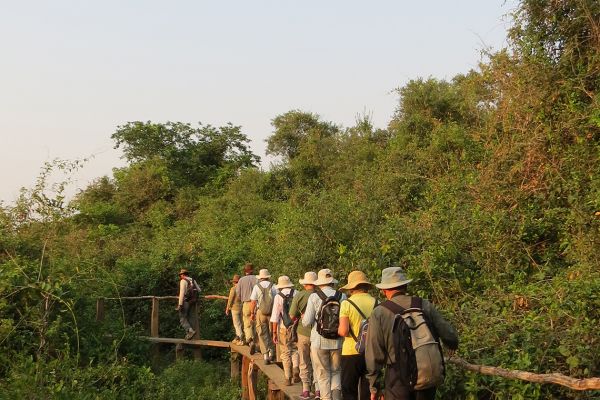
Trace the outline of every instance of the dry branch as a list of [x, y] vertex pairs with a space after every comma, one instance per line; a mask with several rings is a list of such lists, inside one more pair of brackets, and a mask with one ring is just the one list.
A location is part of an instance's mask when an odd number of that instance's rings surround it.
[[472, 364], [458, 357], [454, 356], [446, 360], [451, 363], [471, 371], [486, 375], [495, 376], [512, 379], [518, 379], [542, 384], [551, 383], [561, 385], [576, 390], [600, 390], [600, 378], [579, 379], [566, 376], [558, 373], [544, 374], [539, 374], [517, 370], [510, 370], [498, 367], [493, 367], [489, 366]]

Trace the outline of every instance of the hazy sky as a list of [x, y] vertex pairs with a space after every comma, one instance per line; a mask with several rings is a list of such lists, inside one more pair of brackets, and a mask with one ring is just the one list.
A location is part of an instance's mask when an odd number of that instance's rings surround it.
[[506, 45], [506, 30], [514, 4], [503, 0], [373, 1], [327, 0], [279, 1], [131, 1], [125, 0], [81, 1], [0, 1], [0, 177], [0, 201], [13, 202], [21, 186], [32, 186], [43, 162], [57, 158], [72, 159], [95, 156], [78, 175], [73, 190], [85, 187], [92, 179], [110, 173], [112, 168], [124, 165], [110, 137], [117, 126], [135, 120], [198, 122], [220, 125], [229, 122], [243, 127], [243, 132], [251, 138], [253, 150], [264, 159], [265, 139], [272, 133], [270, 119], [289, 110], [298, 109], [319, 113], [323, 118], [345, 126], [353, 125], [357, 114], [367, 112], [377, 127], [385, 127], [398, 103], [393, 90], [416, 77], [448, 78], [476, 67], [484, 45], [498, 49]]

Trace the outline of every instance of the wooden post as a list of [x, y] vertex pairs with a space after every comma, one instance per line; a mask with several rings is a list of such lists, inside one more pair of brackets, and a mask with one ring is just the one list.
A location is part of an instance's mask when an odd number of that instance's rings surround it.
[[254, 360], [250, 360], [248, 371], [248, 391], [249, 397], [248, 395], [249, 400], [257, 400], [257, 375], [258, 368], [254, 365]]
[[240, 375], [241, 363], [241, 355], [238, 353], [232, 350], [231, 352], [230, 359], [230, 369], [231, 377], [232, 381], [235, 380], [239, 379]]
[[153, 296], [152, 300], [151, 323], [151, 329], [150, 336], [153, 337], [159, 337], [159, 299]]
[[103, 321], [105, 316], [104, 309], [104, 298], [99, 298], [97, 299], [96, 308], [96, 321], [101, 322], [99, 321]]
[[183, 360], [184, 358], [184, 345], [180, 343], [179, 342], [176, 346], [176, 360]]
[[[192, 339], [199, 340], [200, 338], [200, 328], [198, 312], [198, 304], [197, 302], [192, 306], [191, 315], [191, 324], [196, 332]], [[202, 358], [201, 348], [198, 345], [193, 348], [194, 360], [201, 360]]]
[[[150, 330], [150, 336], [158, 338], [159, 336], [159, 299], [155, 297], [152, 297], [151, 319]], [[154, 368], [158, 368], [160, 361], [160, 343], [156, 343], [152, 345], [152, 364]]]
[[242, 361], [241, 379], [242, 389], [242, 399], [245, 400], [249, 400], [248, 381], [248, 372], [250, 363], [250, 359], [247, 357], [243, 356]]
[[268, 400], [285, 400], [285, 396], [284, 392], [280, 390], [278, 386], [271, 380], [269, 380], [268, 383]]

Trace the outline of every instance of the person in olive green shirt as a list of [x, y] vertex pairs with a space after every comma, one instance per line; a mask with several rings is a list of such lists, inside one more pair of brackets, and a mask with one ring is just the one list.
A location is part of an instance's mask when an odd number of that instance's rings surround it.
[[245, 341], [242, 318], [242, 304], [240, 298], [236, 294], [236, 287], [239, 280], [240, 276], [236, 274], [233, 278], [231, 282], [232, 286], [230, 290], [226, 307], [225, 314], [228, 315], [231, 313], [232, 320], [236, 335], [236, 336], [232, 343], [238, 345], [243, 345]]
[[366, 375], [367, 371], [364, 354], [360, 354], [356, 349], [357, 340], [359, 335], [362, 321], [368, 319], [377, 303], [376, 299], [367, 292], [373, 286], [362, 271], [352, 271], [348, 276], [348, 283], [339, 289], [347, 292], [351, 296], [341, 303], [338, 333], [344, 340], [342, 348], [341, 365], [342, 396], [344, 400], [358, 400], [360, 391], [360, 399], [368, 399], [370, 395], [369, 384]]
[[[304, 326], [300, 320], [297, 327], [298, 339], [297, 346], [299, 357], [300, 378], [302, 382], [303, 390], [302, 395], [299, 397], [304, 400], [310, 398], [310, 391], [313, 380], [313, 375], [311, 359], [310, 343], [311, 327]], [[314, 283], [317, 279], [317, 274], [311, 271], [305, 273], [304, 278], [298, 281], [303, 286], [305, 290], [300, 292], [293, 298], [289, 313], [292, 319], [300, 319], [306, 308], [309, 296], [314, 292]], [[318, 383], [314, 381], [316, 394], [318, 395]]]
[[[399, 372], [398, 367], [405, 367], [396, 365], [396, 356], [394, 347], [393, 328], [396, 315], [385, 306], [377, 306], [371, 315], [369, 321], [365, 356], [372, 400], [376, 399], [378, 390], [376, 382], [383, 369], [387, 366], [385, 377], [385, 400], [431, 400], [435, 398], [436, 387], [422, 390], [414, 390], [402, 384], [402, 380], [398, 376]], [[407, 295], [407, 286], [412, 280], [407, 278], [400, 267], [391, 267], [383, 270], [381, 283], [375, 285], [380, 289], [388, 300], [406, 309], [411, 307], [413, 297]], [[453, 326], [445, 320], [432, 304], [426, 300], [422, 298], [422, 311], [431, 328], [435, 330], [445, 346], [449, 348], [451, 355], [458, 347], [459, 340], [457, 332]]]

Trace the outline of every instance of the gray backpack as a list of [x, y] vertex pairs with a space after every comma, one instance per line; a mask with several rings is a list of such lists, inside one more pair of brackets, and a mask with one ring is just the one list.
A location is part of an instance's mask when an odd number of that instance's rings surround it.
[[445, 368], [440, 342], [435, 332], [430, 326], [422, 310], [422, 298], [412, 297], [410, 308], [406, 309], [392, 301], [384, 301], [381, 305], [396, 314], [393, 329], [393, 339], [396, 357], [396, 361], [392, 368], [399, 372], [399, 378], [404, 385], [414, 390], [421, 390], [437, 386], [444, 382]]
[[262, 298], [258, 307], [260, 312], [264, 315], [270, 315], [272, 311], [273, 305], [273, 300], [272, 289], [273, 283], [270, 282], [266, 288], [262, 286], [259, 281], [257, 284], [262, 294]]

